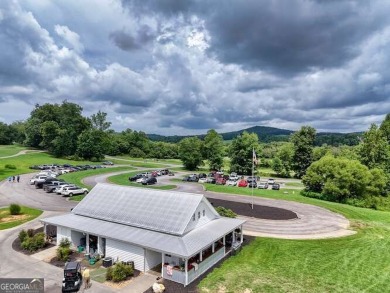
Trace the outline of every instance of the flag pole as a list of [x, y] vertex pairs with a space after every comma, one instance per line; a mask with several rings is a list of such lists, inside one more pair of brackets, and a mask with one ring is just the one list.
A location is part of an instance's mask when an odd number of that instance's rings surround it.
[[[254, 177], [254, 158], [255, 160], [254, 156], [255, 152], [254, 154], [254, 149], [253, 147], [252, 159], [252, 181], [253, 179]], [[254, 197], [253, 192], [253, 188], [254, 186], [253, 181], [252, 182], [252, 189], [251, 204], [252, 210], [253, 208], [253, 195]]]

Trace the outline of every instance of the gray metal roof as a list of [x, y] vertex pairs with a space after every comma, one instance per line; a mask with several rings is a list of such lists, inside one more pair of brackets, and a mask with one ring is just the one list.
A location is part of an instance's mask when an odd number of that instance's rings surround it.
[[185, 258], [190, 257], [199, 252], [241, 225], [245, 222], [244, 220], [225, 218], [223, 217], [215, 219], [204, 225], [189, 232], [183, 236], [177, 236], [125, 225], [73, 214], [64, 215], [47, 218], [40, 220], [44, 223], [71, 228], [73, 230], [89, 233], [95, 235], [118, 240], [126, 242], [156, 251], [170, 254]]
[[183, 235], [185, 229], [197, 207], [204, 197], [200, 194], [187, 193], [143, 188], [139, 188], [100, 183], [96, 185], [84, 199], [73, 209], [72, 213], [74, 214], [117, 223], [129, 225], [136, 227], [177, 235]]

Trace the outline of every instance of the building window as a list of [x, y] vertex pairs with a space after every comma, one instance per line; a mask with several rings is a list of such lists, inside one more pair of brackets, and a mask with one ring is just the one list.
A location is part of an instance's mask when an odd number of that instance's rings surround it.
[[192, 217], [192, 219], [194, 222], [196, 217], [195, 216], [195, 212]]
[[203, 210], [203, 216], [205, 216], [205, 210]]
[[198, 220], [200, 217], [201, 213], [199, 211], [198, 214]]

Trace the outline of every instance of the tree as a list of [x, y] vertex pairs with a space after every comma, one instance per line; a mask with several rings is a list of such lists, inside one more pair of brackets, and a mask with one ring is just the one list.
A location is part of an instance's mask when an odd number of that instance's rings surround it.
[[385, 118], [380, 127], [380, 131], [381, 130], [383, 135], [389, 144], [390, 144], [390, 113], [388, 113]]
[[345, 202], [349, 199], [364, 199], [370, 196], [386, 195], [386, 177], [383, 170], [377, 169], [370, 170], [365, 166], [356, 160], [351, 160], [344, 158], [336, 158], [330, 155], [328, 155], [313, 163], [308, 169], [306, 173], [303, 177], [302, 181], [307, 191], [319, 193], [322, 199], [339, 202]]
[[107, 119], [107, 113], [103, 112], [102, 112], [99, 110], [97, 114], [93, 114], [91, 117], [92, 127], [97, 130], [103, 131], [107, 131], [111, 126], [111, 122], [109, 122], [105, 119]]
[[214, 129], [212, 129], [208, 131], [206, 137], [205, 135], [204, 141], [202, 153], [203, 153], [203, 158], [208, 160], [210, 170], [219, 170], [223, 167], [224, 148], [222, 136], [217, 133]]
[[187, 137], [189, 138], [185, 138], [179, 142], [179, 156], [185, 168], [189, 170], [195, 170], [200, 166], [203, 164], [202, 157], [202, 142], [199, 138], [195, 137]]
[[249, 134], [248, 132], [244, 131], [243, 133], [234, 138], [229, 148], [229, 155], [231, 160], [230, 165], [230, 172], [235, 172], [239, 174], [246, 175], [250, 175], [252, 171], [253, 149], [258, 157], [260, 157], [260, 150], [258, 138], [257, 134], [253, 133]]
[[388, 168], [390, 157], [390, 152], [389, 145], [386, 140], [381, 131], [376, 124], [372, 124], [369, 130], [364, 133], [362, 141], [358, 148], [358, 152], [361, 162], [369, 168], [381, 168], [385, 170]]
[[79, 136], [78, 141], [77, 154], [78, 156], [87, 160], [94, 160], [96, 161], [104, 159], [104, 138], [105, 132], [94, 129], [85, 131]]
[[292, 167], [296, 177], [301, 178], [305, 174], [307, 169], [313, 161], [313, 149], [316, 136], [316, 130], [309, 126], [303, 126], [300, 130], [294, 133], [291, 137], [291, 141], [293, 144], [293, 150]]
[[277, 174], [282, 176], [285, 177], [290, 177], [290, 173], [292, 169], [293, 146], [291, 143], [282, 143], [284, 144], [280, 147], [278, 152], [272, 162], [272, 168]]

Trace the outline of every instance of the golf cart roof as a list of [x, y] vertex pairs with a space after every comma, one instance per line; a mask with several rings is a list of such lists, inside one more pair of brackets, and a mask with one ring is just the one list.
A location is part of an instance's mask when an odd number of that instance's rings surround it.
[[78, 262], [68, 262], [65, 264], [65, 268], [63, 269], [68, 270], [74, 270], [80, 267], [80, 263]]

